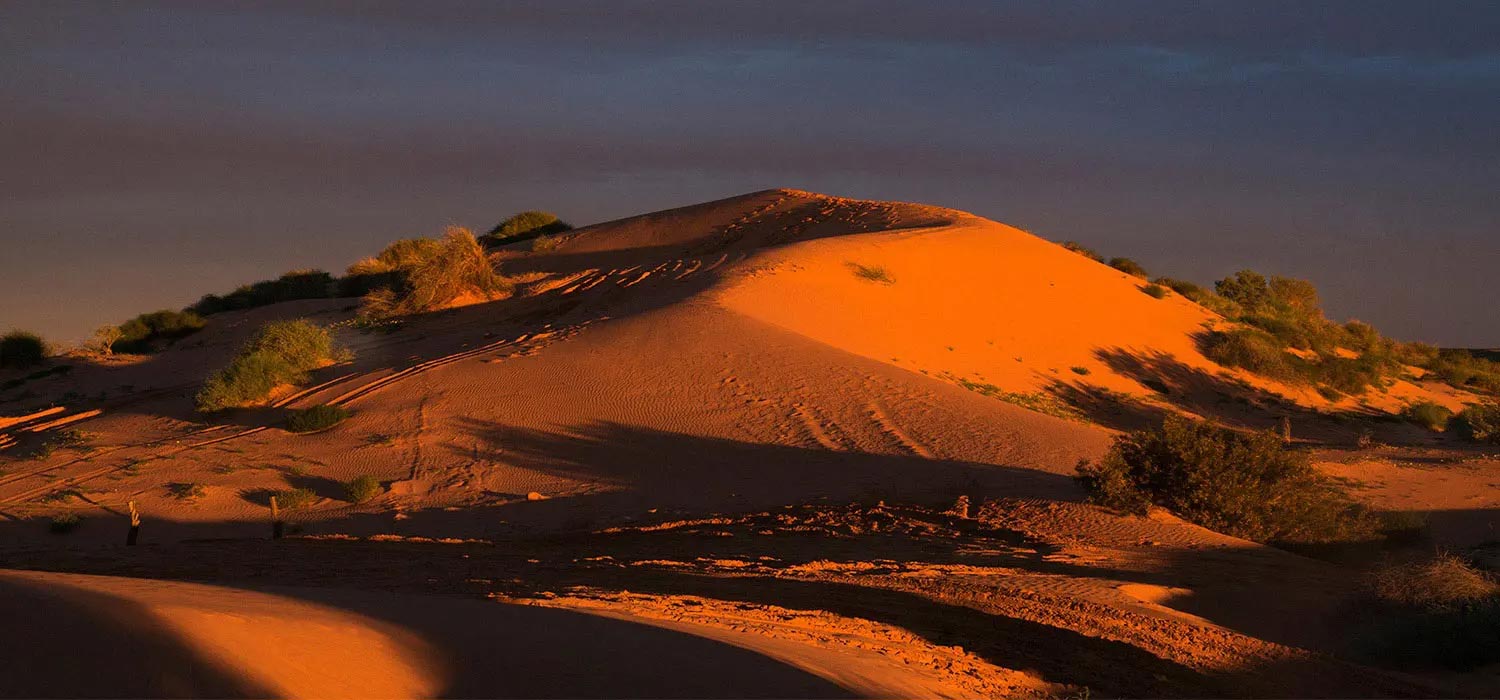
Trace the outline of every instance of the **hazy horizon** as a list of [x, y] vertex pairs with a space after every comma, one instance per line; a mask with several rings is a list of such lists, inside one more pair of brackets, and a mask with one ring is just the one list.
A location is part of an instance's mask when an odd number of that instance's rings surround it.
[[396, 238], [435, 234], [451, 222], [483, 230], [513, 211], [540, 207], [581, 225], [775, 187], [945, 205], [1142, 262], [1152, 273], [1207, 283], [1242, 267], [1315, 281], [1331, 317], [1365, 319], [1394, 337], [1470, 347], [1500, 347], [1494, 274], [1500, 267], [1500, 89], [1500, 5], [1485, 3], [1057, 3], [1017, 4], [844, 2], [726, 5], [639, 3], [602, 9], [574, 3], [258, 3], [235, 6], [170, 3], [122, 6], [15, 2], [0, 8], [0, 38], [10, 50], [0, 77], [7, 118], [0, 169], [0, 330], [23, 327], [62, 341], [82, 339], [95, 327], [307, 266], [337, 271]]

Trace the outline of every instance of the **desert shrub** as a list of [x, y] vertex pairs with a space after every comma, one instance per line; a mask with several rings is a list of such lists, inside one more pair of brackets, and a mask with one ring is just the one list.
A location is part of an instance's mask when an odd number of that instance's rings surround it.
[[1189, 281], [1182, 280], [1166, 277], [1158, 277], [1153, 280], [1154, 284], [1160, 285], [1166, 287], [1183, 296], [1191, 299], [1196, 295], [1207, 293], [1207, 290], [1196, 284]]
[[331, 336], [327, 330], [303, 319], [288, 321], [278, 321], [265, 324], [228, 365], [210, 376], [197, 396], [198, 410], [207, 412], [248, 405], [266, 399], [277, 386], [305, 381], [307, 372], [334, 359], [335, 352]]
[[1458, 349], [1443, 349], [1425, 364], [1420, 365], [1430, 371], [1439, 379], [1457, 388], [1484, 393], [1500, 394], [1500, 363], [1476, 355], [1470, 351]]
[[41, 336], [27, 331], [13, 330], [0, 337], [0, 368], [23, 368], [41, 363], [48, 353], [48, 346]]
[[1079, 465], [1079, 479], [1096, 504], [1142, 514], [1153, 504], [1210, 529], [1257, 541], [1290, 544], [1342, 542], [1373, 538], [1378, 527], [1374, 518], [1313, 468], [1307, 454], [1285, 448], [1281, 437], [1269, 432], [1244, 434], [1172, 415], [1157, 429], [1136, 432], [1117, 437], [1109, 452], [1098, 462]]
[[339, 287], [332, 276], [325, 271], [313, 269], [301, 269], [288, 272], [273, 280], [265, 280], [242, 286], [225, 295], [206, 295], [190, 309], [205, 316], [226, 311], [248, 309], [293, 300], [331, 297]]
[[1374, 659], [1398, 666], [1468, 670], [1500, 661], [1500, 584], [1461, 559], [1448, 555], [1439, 555], [1429, 561], [1382, 567], [1371, 578], [1371, 596], [1374, 610], [1362, 615], [1365, 629], [1359, 637], [1366, 653]]
[[368, 502], [383, 493], [384, 489], [379, 480], [372, 475], [361, 475], [343, 484], [346, 499], [351, 503], [360, 504]]
[[491, 229], [485, 237], [485, 244], [490, 245], [500, 245], [563, 232], [571, 230], [572, 226], [562, 221], [553, 213], [542, 211], [524, 211], [507, 218]]
[[1154, 284], [1165, 286], [1206, 309], [1226, 318], [1237, 318], [1243, 313], [1237, 304], [1219, 295], [1192, 282], [1165, 277], [1159, 277], [1154, 280]]
[[542, 235], [532, 239], [531, 251], [536, 253], [549, 252], [558, 248], [561, 243], [561, 239], [555, 236]]
[[1273, 336], [1261, 330], [1248, 328], [1210, 333], [1204, 344], [1204, 355], [1220, 365], [1245, 369], [1253, 373], [1285, 381], [1297, 380], [1300, 374], [1293, 364], [1293, 359], [1285, 350], [1285, 346]]
[[351, 414], [348, 410], [339, 406], [325, 405], [317, 405], [302, 410], [292, 411], [288, 416], [286, 422], [287, 431], [298, 433], [308, 433], [328, 429], [344, 421]]
[[167, 485], [167, 492], [174, 498], [180, 500], [195, 500], [203, 498], [206, 494], [206, 489], [202, 484], [194, 482], [175, 482]]
[[471, 233], [463, 228], [449, 228], [443, 239], [409, 239], [395, 242], [374, 259], [355, 264], [363, 275], [389, 275], [389, 281], [367, 294], [362, 315], [371, 318], [388, 318], [439, 309], [465, 296], [495, 298], [511, 290], [513, 284], [500, 274]]
[[1445, 429], [1453, 415], [1452, 411], [1444, 406], [1430, 401], [1424, 401], [1409, 405], [1403, 410], [1402, 415], [1411, 422], [1431, 430], [1438, 431]]
[[1142, 292], [1154, 298], [1159, 299], [1165, 298], [1169, 290], [1165, 287], [1154, 283], [1145, 285], [1140, 288]]
[[1449, 421], [1449, 430], [1460, 437], [1479, 442], [1487, 442], [1500, 444], [1500, 401], [1468, 405]]
[[1148, 274], [1144, 267], [1132, 259], [1123, 257], [1115, 257], [1108, 260], [1108, 265], [1115, 269], [1130, 275], [1144, 279], [1148, 278]]
[[82, 522], [79, 516], [75, 514], [69, 513], [54, 516], [49, 520], [48, 527], [49, 531], [54, 534], [68, 534], [73, 532], [81, 526]]
[[893, 284], [894, 280], [886, 269], [880, 266], [869, 266], [857, 263], [850, 262], [846, 264], [854, 274], [859, 278], [883, 284]]
[[1059, 244], [1066, 249], [1098, 262], [1103, 263], [1105, 260], [1099, 253], [1075, 241], [1066, 241]]
[[1247, 313], [1257, 313], [1269, 300], [1269, 283], [1263, 275], [1250, 270], [1242, 270], [1227, 278], [1215, 282], [1215, 291], [1218, 295], [1236, 303]]
[[119, 325], [119, 337], [112, 345], [113, 350], [130, 353], [146, 353], [161, 349], [164, 345], [197, 332], [206, 326], [205, 321], [198, 313], [191, 311], [160, 310], [139, 315]]
[[306, 488], [294, 488], [276, 491], [271, 495], [275, 497], [279, 508], [289, 510], [302, 509], [310, 506], [318, 500], [318, 496], [311, 490]]
[[1081, 376], [1085, 376], [1089, 375], [1092, 371], [1088, 368], [1083, 366], [1074, 366], [1069, 369], [1074, 373]]

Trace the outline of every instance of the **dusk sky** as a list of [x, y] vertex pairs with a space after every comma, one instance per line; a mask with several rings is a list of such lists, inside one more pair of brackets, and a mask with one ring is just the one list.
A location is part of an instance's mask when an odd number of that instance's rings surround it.
[[1366, 319], [1397, 338], [1476, 347], [1500, 344], [1500, 3], [1352, 2], [863, 2], [83, 3], [6, 1], [0, 13], [0, 328], [25, 327], [62, 341], [83, 339], [96, 326], [309, 266], [337, 272], [395, 238], [435, 234], [452, 222], [483, 230], [517, 210], [543, 208], [579, 225], [783, 185], [852, 197], [928, 202], [966, 210], [1057, 240], [1077, 239], [1108, 255], [1132, 256], [1156, 274], [1207, 282], [1244, 267], [1316, 281], [1332, 317]]

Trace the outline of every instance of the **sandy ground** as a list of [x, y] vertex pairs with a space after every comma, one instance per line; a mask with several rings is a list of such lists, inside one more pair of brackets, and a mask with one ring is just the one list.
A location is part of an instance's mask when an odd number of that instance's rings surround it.
[[[394, 661], [375, 695], [1078, 695], [1421, 695], [1476, 686], [1390, 676], [1345, 662], [1335, 611], [1359, 588], [1356, 573], [1168, 521], [1114, 516], [1085, 506], [1071, 476], [1078, 461], [1102, 454], [1114, 434], [1178, 411], [1261, 429], [1291, 418], [1297, 440], [1318, 448], [1322, 468], [1363, 485], [1361, 496], [1386, 509], [1433, 511], [1434, 530], [1453, 545], [1485, 541], [1500, 464], [1399, 424], [1351, 422], [1334, 409], [1386, 410], [1414, 397], [1463, 398], [1405, 382], [1358, 405], [1335, 406], [1310, 393], [1225, 370], [1200, 355], [1196, 338], [1222, 322], [1180, 297], [1150, 298], [1133, 278], [1018, 230], [951, 210], [775, 190], [578, 229], [548, 252], [506, 251], [504, 270], [527, 281], [512, 298], [424, 315], [385, 332], [354, 329], [355, 300], [311, 300], [213, 316], [208, 328], [158, 355], [84, 363], [0, 392], [0, 566], [204, 581], [197, 613], [169, 611], [168, 598], [140, 599], [142, 584], [119, 582], [88, 593], [135, 599], [168, 646], [219, 670], [200, 679], [207, 694], [328, 694], [328, 679], [289, 670], [283, 679], [211, 638], [191, 638], [180, 617], [247, 605], [244, 618], [322, 616]], [[191, 393], [265, 320], [301, 316], [331, 325], [356, 359], [317, 371], [312, 382], [268, 407], [209, 418], [192, 413]], [[627, 675], [644, 666], [622, 656], [620, 674], [592, 676], [546, 660], [486, 679], [445, 668], [469, 646], [506, 648], [514, 625], [548, 630], [547, 650], [602, 624], [624, 636], [658, 634], [669, 657], [730, 645], [751, 691], [702, 673]], [[296, 436], [279, 429], [286, 409], [325, 403], [347, 406], [354, 416], [329, 432]], [[310, 488], [316, 502], [286, 515], [299, 540], [268, 548], [270, 490]], [[389, 489], [368, 505], [348, 504], [339, 483], [368, 473]], [[143, 512], [142, 547], [121, 547], [129, 501]], [[1458, 466], [1404, 464], [1410, 446], [1458, 456]], [[982, 519], [940, 515], [958, 496], [993, 505]], [[84, 524], [66, 537], [47, 533], [47, 517], [78, 513]], [[416, 598], [369, 603], [367, 591], [396, 589], [410, 596], [465, 595], [467, 600]], [[494, 620], [491, 632], [440, 629], [449, 618]], [[1367, 429], [1391, 451], [1354, 449]], [[5, 581], [38, 596], [36, 580], [9, 573]], [[395, 618], [372, 609], [443, 611]], [[177, 693], [160, 682], [142, 695]]]

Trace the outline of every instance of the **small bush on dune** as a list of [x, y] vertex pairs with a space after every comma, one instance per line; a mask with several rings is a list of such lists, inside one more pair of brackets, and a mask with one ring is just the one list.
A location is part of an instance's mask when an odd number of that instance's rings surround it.
[[485, 237], [485, 244], [490, 245], [498, 245], [535, 238], [539, 236], [555, 234], [571, 230], [572, 226], [561, 220], [555, 215], [549, 212], [532, 210], [521, 212], [505, 219], [491, 229]]
[[888, 285], [894, 283], [894, 280], [885, 268], [878, 266], [871, 266], [850, 262], [846, 264], [856, 276], [862, 279]]
[[1148, 279], [1148, 274], [1144, 267], [1132, 259], [1123, 257], [1115, 257], [1108, 260], [1108, 265], [1115, 269], [1130, 275], [1144, 279]]
[[1059, 244], [1064, 248], [1100, 263], [1104, 263], [1105, 259], [1097, 252], [1075, 241], [1066, 241]]
[[361, 274], [388, 275], [390, 281], [366, 295], [363, 315], [370, 318], [387, 318], [436, 310], [466, 296], [495, 298], [512, 290], [512, 283], [496, 271], [495, 266], [469, 231], [454, 227], [441, 239], [410, 239], [395, 242], [372, 261], [361, 264]]
[[1473, 441], [1500, 444], [1500, 401], [1480, 404], [1473, 404], [1466, 407], [1450, 420], [1449, 428], [1454, 434]]
[[1152, 503], [1204, 527], [1255, 541], [1292, 544], [1347, 542], [1375, 538], [1377, 521], [1313, 468], [1307, 455], [1284, 447], [1281, 437], [1270, 433], [1243, 434], [1174, 416], [1165, 420], [1161, 428], [1118, 436], [1109, 452], [1099, 462], [1080, 464], [1078, 477], [1093, 501], [1107, 507], [1143, 514]]
[[50, 519], [48, 524], [50, 532], [54, 534], [68, 534], [73, 532], [81, 526], [82, 522], [78, 515], [69, 513], [55, 516]]
[[1168, 292], [1167, 288], [1157, 284], [1149, 284], [1141, 287], [1141, 291], [1149, 296], [1158, 299], [1166, 298]]
[[317, 405], [306, 409], [291, 412], [286, 421], [286, 427], [290, 432], [299, 433], [308, 433], [324, 430], [339, 424], [349, 417], [350, 413], [347, 409], [339, 406], [325, 405]]
[[383, 493], [384, 489], [379, 480], [372, 475], [361, 475], [345, 483], [344, 488], [346, 499], [350, 502], [356, 504], [366, 503]]
[[228, 366], [211, 375], [197, 396], [198, 410], [208, 412], [249, 405], [266, 399], [277, 386], [305, 382], [307, 372], [334, 360], [334, 348], [331, 336], [327, 330], [304, 319], [268, 323], [246, 344]]
[[287, 510], [303, 509], [309, 507], [318, 500], [318, 496], [312, 490], [304, 488], [294, 488], [275, 491], [272, 495], [276, 498], [278, 507]]
[[1266, 332], [1251, 328], [1245, 328], [1212, 333], [1205, 342], [1204, 355], [1220, 365], [1242, 368], [1256, 374], [1286, 381], [1297, 379], [1298, 374], [1283, 344]]
[[1409, 405], [1403, 410], [1402, 415], [1411, 422], [1431, 430], [1440, 431], [1445, 429], [1453, 415], [1452, 411], [1441, 405], [1427, 400]]
[[158, 350], [169, 343], [195, 333], [205, 327], [206, 323], [198, 313], [187, 311], [161, 310], [140, 315], [119, 325], [119, 337], [112, 345], [112, 350], [130, 353], [146, 353]]
[[1471, 351], [1456, 349], [1445, 349], [1437, 352], [1435, 356], [1425, 364], [1418, 365], [1427, 369], [1443, 381], [1457, 388], [1484, 393], [1500, 394], [1500, 363], [1474, 355]]
[[41, 363], [48, 355], [48, 346], [41, 336], [27, 331], [14, 330], [0, 337], [0, 368], [24, 368]]
[[1366, 653], [1377, 660], [1400, 667], [1421, 667], [1469, 670], [1500, 661], [1500, 586], [1490, 577], [1461, 559], [1448, 555], [1440, 555], [1429, 561], [1383, 567], [1372, 576], [1371, 591], [1375, 609], [1362, 615], [1365, 631], [1359, 636]]

